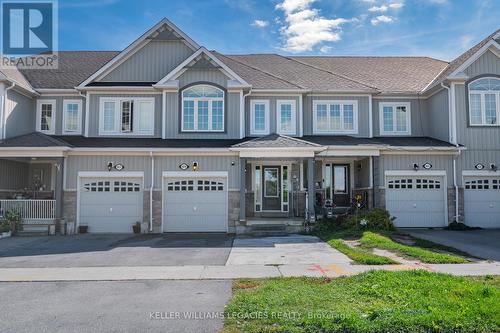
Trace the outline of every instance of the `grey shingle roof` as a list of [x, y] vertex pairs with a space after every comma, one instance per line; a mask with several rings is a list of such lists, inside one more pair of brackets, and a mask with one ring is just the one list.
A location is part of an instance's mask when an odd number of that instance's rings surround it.
[[46, 89], [56, 88], [61, 89], [71, 89], [78, 85], [108, 62], [120, 52], [113, 51], [59, 51], [59, 65], [58, 69], [40, 69], [20, 70], [35, 89], [45, 88]]
[[150, 138], [105, 138], [99, 137], [89, 138], [81, 136], [63, 136], [57, 138], [72, 147], [87, 148], [227, 148], [244, 140], [236, 139], [210, 139], [206, 140], [186, 139], [172, 139]]
[[[258, 55], [226, 55], [225, 57], [264, 72], [268, 74], [286, 81], [303, 89], [308, 89], [316, 91], [345, 91], [366, 92], [375, 91], [374, 87], [356, 81], [340, 75], [330, 73], [325, 70], [318, 69], [312, 66], [297, 61], [290, 58], [275, 54], [262, 54]], [[239, 68], [232, 68], [236, 73]]]
[[500, 32], [500, 29], [497, 30], [491, 34], [474, 46], [459, 56], [457, 58], [450, 62], [449, 66], [432, 81], [427, 90], [428, 90], [439, 84], [445, 80], [448, 76], [458, 68], [478, 51], [487, 43], [494, 38], [494, 36]]
[[39, 132], [34, 132], [27, 134], [10, 138], [0, 141], [0, 148], [11, 147], [32, 147], [36, 148], [45, 147], [69, 147], [70, 145], [59, 138], [49, 136]]
[[416, 93], [421, 91], [449, 64], [443, 61], [426, 57], [363, 57], [301, 56], [303, 57], [291, 57], [300, 62], [309, 64], [316, 67], [346, 76], [369, 85], [375, 87], [382, 92], [389, 93]]
[[5, 78], [15, 82], [15, 83], [28, 90], [33, 90], [33, 88], [29, 82], [21, 72], [16, 68], [2, 68], [4, 69], [0, 69], [0, 79], [2, 75], [6, 77]]
[[252, 139], [235, 145], [234, 144], [233, 148], [316, 148], [321, 147], [320, 145], [315, 143], [296, 138], [291, 137], [277, 134], [271, 134], [266, 136]]

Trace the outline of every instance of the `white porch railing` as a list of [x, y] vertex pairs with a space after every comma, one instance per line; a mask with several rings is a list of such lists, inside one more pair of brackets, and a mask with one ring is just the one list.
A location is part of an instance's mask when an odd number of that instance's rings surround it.
[[55, 206], [56, 208], [56, 200], [47, 200], [43, 199], [29, 200], [5, 200], [1, 199], [0, 202], [0, 216], [4, 216], [7, 211], [12, 209], [18, 211], [21, 215], [23, 223], [31, 223], [35, 224], [40, 223], [53, 223], [56, 217]]

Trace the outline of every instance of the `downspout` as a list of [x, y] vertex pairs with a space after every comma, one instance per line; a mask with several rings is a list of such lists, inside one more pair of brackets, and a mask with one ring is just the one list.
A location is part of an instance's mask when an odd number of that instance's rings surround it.
[[[457, 171], [456, 166], [457, 154], [453, 158], [453, 183], [455, 191], [455, 212], [454, 221], [459, 222], [459, 191], [457, 181]], [[450, 87], [447, 87], [442, 81], [441, 86], [448, 91], [449, 113], [449, 117], [450, 117], [449, 121], [451, 122], [452, 114], [452, 103], [451, 99], [452, 95]], [[456, 134], [451, 125], [449, 129], [450, 133], [450, 139], [451, 143], [455, 145], [458, 149], [459, 146], [457, 142]], [[459, 149], [458, 157], [462, 153]]]
[[154, 152], [150, 151], [151, 165], [151, 182], [149, 200], [150, 198], [150, 203], [149, 208], [150, 212], [149, 231], [152, 232], [153, 230], [153, 198], [154, 178], [154, 169], [155, 171], [154, 164], [154, 158], [153, 153]]
[[[88, 132], [87, 126], [88, 128], [88, 123], [86, 120], [87, 118], [88, 120], [89, 115], [87, 114], [89, 110], [88, 104], [89, 102], [87, 99], [87, 95], [81, 94], [83, 93], [79, 90], [78, 89], [78, 93], [85, 101], [85, 113], [86, 111], [85, 117], [85, 122], [84, 120], [85, 127], [85, 131], [83, 131], [83, 126], [82, 128], [82, 132], [86, 137], [85, 133]], [[63, 125], [64, 127], [64, 124]]]
[[6, 112], [7, 96], [7, 91], [15, 87], [16, 84], [13, 82], [12, 81], [11, 86], [7, 87], [4, 91], [2, 110], [2, 117], [1, 121], [2, 129], [1, 137], [0, 139], [5, 139], [6, 135]]

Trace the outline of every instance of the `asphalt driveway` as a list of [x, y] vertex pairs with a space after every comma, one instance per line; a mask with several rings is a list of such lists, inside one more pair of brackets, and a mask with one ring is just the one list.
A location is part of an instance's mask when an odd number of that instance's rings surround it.
[[89, 267], [112, 266], [174, 266], [197, 265], [225, 265], [229, 255], [233, 241], [232, 237], [225, 234], [179, 234], [145, 235], [88, 234], [86, 235], [42, 237], [31, 238], [17, 237], [0, 240], [0, 267], [4, 268], [21, 267]]
[[0, 283], [1, 302], [5, 305], [0, 312], [1, 332], [45, 332], [49, 333], [72, 332], [218, 332], [222, 329], [223, 319], [216, 314], [224, 311], [224, 306], [231, 296], [231, 280], [211, 280], [209, 281], [159, 281], [97, 282], [53, 282], [31, 283]]
[[428, 240], [458, 249], [477, 257], [485, 259], [500, 261], [500, 229], [490, 229], [463, 231], [441, 230], [417, 229], [405, 229], [404, 231], [416, 237]]

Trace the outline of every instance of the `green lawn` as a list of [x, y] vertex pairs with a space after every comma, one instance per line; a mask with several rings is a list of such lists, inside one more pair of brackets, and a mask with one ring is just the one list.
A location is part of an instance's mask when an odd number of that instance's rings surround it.
[[420, 270], [391, 272], [387, 271], [374, 271], [353, 276], [333, 279], [309, 278], [281, 278], [262, 280], [238, 280], [234, 282], [234, 296], [225, 309], [226, 318], [224, 332], [388, 332], [413, 332], [500, 332], [500, 277], [480, 278], [464, 278], [427, 272]]
[[[377, 265], [390, 264], [398, 264], [391, 259], [383, 256], [373, 254], [371, 251], [375, 248], [387, 250], [395, 253], [406, 258], [416, 259], [424, 263], [466, 263], [469, 261], [457, 255], [445, 253], [441, 251], [454, 252], [463, 256], [467, 254], [451, 248], [427, 241], [414, 238], [415, 245], [411, 246], [396, 242], [389, 238], [392, 232], [386, 231], [375, 232], [373, 231], [364, 231], [357, 229], [342, 229], [333, 231], [323, 231], [315, 234], [334, 248], [345, 254], [357, 264]], [[342, 240], [358, 240], [362, 246], [355, 248], [349, 247]]]
[[376, 248], [388, 250], [394, 252], [407, 258], [416, 259], [424, 263], [466, 263], [469, 261], [461, 257], [445, 253], [436, 252], [416, 246], [411, 246], [398, 243], [390, 239], [390, 238], [377, 233], [367, 231], [363, 233], [363, 235], [360, 240], [361, 245], [365, 248]]

